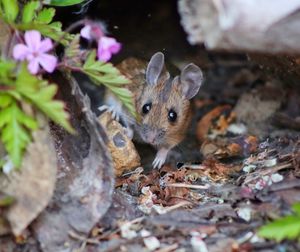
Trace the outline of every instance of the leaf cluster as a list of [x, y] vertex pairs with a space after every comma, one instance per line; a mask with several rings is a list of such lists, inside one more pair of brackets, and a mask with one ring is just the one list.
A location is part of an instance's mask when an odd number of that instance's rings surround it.
[[[62, 24], [57, 21], [53, 22], [53, 18], [55, 14], [55, 9], [50, 7], [51, 8], [43, 8], [41, 1], [34, 0], [28, 2], [21, 8], [20, 8], [17, 0], [0, 0], [0, 17], [1, 17], [14, 28], [20, 30], [37, 30], [45, 36], [49, 37], [58, 42], [66, 46], [72, 39], [74, 36], [66, 32], [62, 31]], [[64, 1], [60, 1], [56, 0], [55, 3], [60, 2], [63, 4]], [[73, 2], [79, 2], [74, 0], [73, 0]], [[72, 2], [71, 0], [67, 2]], [[51, 4], [51, 1], [48, 3]]]
[[[64, 109], [63, 103], [53, 99], [57, 90], [57, 86], [49, 83], [40, 76], [33, 76], [28, 71], [25, 63], [20, 66], [16, 62], [3, 59], [0, 59], [0, 139], [3, 143], [8, 154], [15, 167], [20, 167], [23, 154], [27, 145], [31, 140], [31, 132], [38, 128], [38, 122], [36, 116], [36, 110], [44, 113], [47, 117], [60, 125], [70, 132], [74, 132], [68, 120], [68, 115]], [[62, 23], [53, 21], [55, 14], [55, 9], [51, 7], [43, 7], [44, 4], [56, 6], [66, 6], [85, 2], [85, 0], [45, 0], [41, 1], [35, 0], [28, 1], [22, 5], [16, 0], [0, 0], [0, 19], [2, 19], [14, 30], [37, 30], [43, 35], [51, 38], [65, 47], [65, 52], [60, 69], [63, 70], [80, 71], [90, 77], [96, 85], [103, 84], [112, 91], [123, 103], [130, 113], [135, 116], [135, 111], [132, 100], [132, 95], [129, 90], [123, 87], [130, 82], [112, 64], [103, 62], [96, 60], [96, 51], [90, 51], [85, 61], [79, 44], [80, 40], [79, 34], [73, 35], [62, 30]], [[3, 165], [0, 161], [0, 167]]]
[[131, 82], [126, 78], [120, 74], [119, 70], [109, 63], [106, 63], [96, 60], [96, 52], [92, 51], [88, 56], [83, 66], [83, 72], [89, 76], [95, 84], [102, 84], [104, 85], [121, 100], [124, 105], [133, 116], [136, 116], [135, 108], [134, 107], [132, 97], [132, 93], [127, 89], [123, 87], [125, 84], [129, 84]]
[[297, 203], [292, 206], [293, 214], [285, 216], [267, 224], [265, 226], [261, 227], [258, 233], [261, 237], [267, 238], [269, 239], [273, 239], [279, 242], [285, 239], [292, 240], [296, 239], [300, 240], [300, 203]]
[[[70, 132], [74, 132], [68, 120], [68, 114], [64, 111], [64, 107], [63, 103], [53, 99], [57, 90], [57, 86], [30, 74], [24, 63], [19, 70], [14, 62], [10, 62], [0, 61], [0, 77], [1, 81], [0, 90], [0, 128], [1, 132], [0, 137], [13, 163], [17, 167], [19, 167], [21, 163], [23, 153], [27, 145], [31, 140], [31, 131], [38, 128], [38, 124], [36, 116], [34, 112], [35, 108], [46, 115], [50, 119], [64, 127]], [[29, 113], [28, 114], [28, 110], [33, 112]], [[22, 108], [27, 107], [27, 110]]]

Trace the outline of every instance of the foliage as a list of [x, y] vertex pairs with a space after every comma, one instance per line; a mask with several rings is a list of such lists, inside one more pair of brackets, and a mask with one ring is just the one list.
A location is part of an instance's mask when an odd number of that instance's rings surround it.
[[19, 8], [17, 0], [1, 0], [0, 4], [1, 8], [1, 13], [5, 20], [9, 23], [14, 22], [18, 14], [19, 10]]
[[[32, 131], [38, 129], [37, 111], [42, 113], [51, 120], [65, 128], [69, 133], [75, 133], [69, 121], [69, 114], [65, 111], [63, 102], [54, 99], [58, 88], [54, 83], [49, 83], [41, 71], [34, 75], [28, 71], [28, 65], [33, 62], [29, 61], [29, 57], [31, 52], [27, 52], [26, 56], [17, 58], [13, 55], [9, 55], [9, 51], [4, 53], [4, 57], [0, 59], [0, 139], [6, 150], [10, 160], [16, 168], [21, 166], [22, 158], [28, 144], [32, 138]], [[31, 30], [35, 30], [44, 36], [53, 39], [56, 43], [51, 45], [50, 51], [54, 49], [59, 44], [65, 46], [61, 61], [56, 67], [60, 71], [78, 71], [86, 74], [98, 85], [102, 84], [109, 88], [112, 92], [118, 96], [132, 114], [134, 114], [134, 109], [131, 98], [131, 93], [122, 86], [129, 82], [112, 64], [98, 61], [94, 50], [82, 50], [80, 43], [80, 38], [79, 34], [73, 34], [62, 30], [62, 23], [53, 20], [55, 13], [55, 9], [51, 7], [44, 7], [44, 5], [61, 6], [67, 6], [75, 4], [84, 3], [86, 0], [46, 0], [40, 1], [36, 0], [28, 1], [24, 4], [15, 0], [0, 0], [0, 17], [10, 28], [11, 32], [10, 36], [19, 38], [24, 35], [21, 33]], [[26, 48], [21, 44], [16, 45], [17, 41], [24, 41], [24, 39], [8, 39], [8, 48], [13, 48], [17, 50], [19, 55], [22, 55], [22, 48]], [[0, 158], [0, 167], [4, 165], [4, 161]], [[20, 64], [15, 60], [24, 61]], [[78, 24], [83, 25], [83, 21]]]
[[2, 195], [4, 194], [0, 193], [0, 208], [7, 207], [13, 204], [15, 200], [13, 197], [6, 195]]
[[86, 1], [87, 0], [43, 0], [44, 4], [47, 4], [55, 6], [68, 6], [82, 3]]
[[122, 101], [128, 110], [132, 115], [135, 115], [135, 110], [132, 101], [132, 95], [127, 88], [121, 86], [129, 83], [129, 80], [122, 76], [119, 72], [112, 64], [99, 61], [96, 61], [96, 52], [92, 51], [88, 56], [86, 61], [83, 67], [83, 72], [89, 76], [96, 84], [103, 84]]
[[[32, 106], [32, 105], [38, 109], [55, 122], [61, 125], [72, 133], [73, 129], [68, 121], [68, 116], [63, 107], [63, 103], [55, 100], [53, 98], [57, 88], [54, 84], [50, 84], [45, 80], [39, 78], [29, 73], [25, 65], [22, 65], [21, 69], [14, 75], [16, 64], [9, 62], [0, 62], [1, 69], [0, 72], [0, 77], [2, 79], [2, 84], [0, 94], [0, 119], [1, 139], [7, 150], [13, 163], [17, 167], [19, 167], [21, 163], [21, 158], [26, 146], [31, 141], [31, 130], [37, 129], [38, 125], [37, 120], [31, 115], [26, 114], [21, 107], [22, 103]], [[7, 76], [5, 80], [2, 76]]]
[[258, 234], [263, 237], [266, 238], [270, 239], [274, 239], [278, 242], [279, 242], [285, 239], [299, 239], [300, 237], [300, 203], [297, 203], [292, 206], [293, 213], [292, 215], [288, 215], [278, 219], [260, 228], [260, 229]]

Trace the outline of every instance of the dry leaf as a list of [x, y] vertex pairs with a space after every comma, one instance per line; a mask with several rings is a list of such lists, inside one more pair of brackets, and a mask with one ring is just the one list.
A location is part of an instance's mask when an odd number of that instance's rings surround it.
[[29, 144], [21, 167], [19, 171], [15, 170], [6, 176], [2, 175], [0, 178], [0, 186], [1, 190], [15, 198], [15, 202], [8, 210], [5, 217], [8, 219], [14, 235], [20, 235], [23, 231], [38, 215], [47, 205], [52, 196], [55, 184], [56, 178], [57, 165], [56, 154], [54, 148], [54, 144], [49, 131], [48, 123], [44, 117], [41, 121], [43, 125], [43, 128], [33, 132], [33, 142]]

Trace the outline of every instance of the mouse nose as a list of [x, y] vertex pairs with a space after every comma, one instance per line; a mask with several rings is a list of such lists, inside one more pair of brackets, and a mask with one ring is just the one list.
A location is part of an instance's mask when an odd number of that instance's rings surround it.
[[151, 144], [154, 144], [156, 139], [156, 132], [152, 131], [149, 131], [146, 135], [146, 141]]
[[150, 127], [147, 124], [144, 128], [143, 133], [145, 143], [146, 142], [153, 145], [156, 145], [163, 141], [163, 138], [165, 134], [165, 131], [161, 129], [157, 129]]

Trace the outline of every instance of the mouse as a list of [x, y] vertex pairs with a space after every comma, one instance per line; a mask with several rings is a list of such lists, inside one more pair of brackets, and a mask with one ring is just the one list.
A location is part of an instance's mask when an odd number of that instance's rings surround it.
[[157, 151], [155, 158], [152, 164], [154, 168], [160, 169], [164, 164], [167, 158], [169, 151], [180, 143], [184, 139], [192, 117], [192, 111], [191, 100], [198, 92], [203, 82], [203, 74], [201, 69], [193, 63], [187, 64], [178, 75], [172, 77], [167, 69], [165, 63], [165, 58], [163, 52], [158, 52], [153, 55], [148, 63], [143, 60], [135, 58], [130, 58], [126, 59], [116, 66], [120, 72], [131, 81], [125, 86], [132, 92], [133, 98], [133, 102], [137, 115], [136, 119], [130, 114], [114, 94], [107, 90], [104, 97], [104, 105], [99, 107], [99, 111], [109, 110], [115, 119], [123, 123], [126, 133], [131, 138], [137, 134], [138, 138], [142, 141], [153, 146]]

